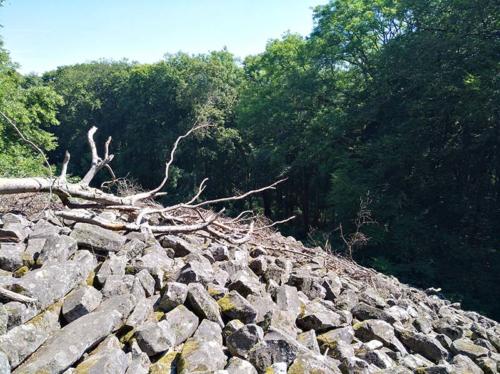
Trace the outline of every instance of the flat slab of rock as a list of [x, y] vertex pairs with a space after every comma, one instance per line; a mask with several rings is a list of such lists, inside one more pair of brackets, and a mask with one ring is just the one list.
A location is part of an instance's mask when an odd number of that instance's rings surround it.
[[57, 373], [65, 370], [81, 358], [86, 351], [114, 331], [121, 327], [125, 319], [133, 308], [134, 302], [130, 295], [124, 295], [111, 298], [102, 303], [96, 310], [74, 321], [55, 333], [31, 356], [15, 370], [15, 374], [42, 373]]
[[217, 301], [223, 315], [230, 319], [237, 319], [241, 321], [245, 324], [253, 323], [256, 320], [257, 312], [249, 302], [236, 291], [233, 290]]
[[102, 373], [125, 374], [128, 367], [128, 357], [122, 349], [118, 340], [115, 336], [111, 335], [102, 342], [98, 346], [87, 358], [76, 367], [75, 373]]
[[218, 343], [213, 341], [199, 340], [192, 338], [186, 341], [181, 352], [178, 365], [178, 374], [188, 374], [196, 372], [203, 372], [212, 373], [222, 369], [226, 366], [227, 360], [222, 347]]
[[188, 307], [201, 318], [205, 318], [212, 321], [218, 323], [222, 328], [224, 325], [220, 313], [220, 308], [216, 301], [212, 298], [201, 284], [197, 283], [193, 283], [188, 285], [188, 293], [186, 302]]
[[70, 236], [77, 241], [79, 247], [90, 249], [115, 252], [119, 251], [126, 241], [126, 237], [119, 234], [119, 233], [90, 224], [84, 223], [76, 223]]
[[68, 323], [84, 315], [89, 313], [97, 308], [101, 302], [102, 298], [102, 294], [94, 288], [90, 286], [83, 286], [74, 291], [65, 298], [62, 309], [62, 313], [64, 318]]
[[198, 317], [183, 305], [179, 305], [171, 311], [164, 315], [165, 320], [168, 324], [174, 338], [174, 347], [182, 343], [192, 336], [198, 327], [199, 321]]

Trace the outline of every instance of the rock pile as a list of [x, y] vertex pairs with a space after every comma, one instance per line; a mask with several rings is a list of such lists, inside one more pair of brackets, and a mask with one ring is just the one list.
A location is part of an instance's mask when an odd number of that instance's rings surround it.
[[0, 218], [0, 286], [2, 290], [0, 309], [0, 373], [219, 373], [497, 373], [500, 365], [500, 325], [476, 313], [464, 311], [457, 305], [425, 292], [400, 284], [397, 280], [345, 262], [318, 249], [306, 249], [298, 242], [275, 233], [259, 244], [230, 245], [201, 232], [187, 235], [165, 235], [155, 237], [146, 233], [118, 233], [85, 223], [60, 222], [52, 218], [30, 221], [19, 215], [7, 213]]

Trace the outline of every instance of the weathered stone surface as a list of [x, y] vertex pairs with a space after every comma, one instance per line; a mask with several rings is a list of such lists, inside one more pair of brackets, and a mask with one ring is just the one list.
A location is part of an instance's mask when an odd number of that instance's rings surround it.
[[334, 312], [327, 308], [321, 303], [317, 300], [314, 300], [306, 305], [302, 313], [298, 316], [297, 321], [297, 325], [304, 330], [314, 329], [315, 331], [320, 332], [337, 327], [341, 326], [341, 319], [340, 315]]
[[229, 260], [229, 251], [226, 245], [212, 245], [208, 247], [208, 251], [210, 252], [212, 256], [215, 261], [224, 261]]
[[357, 319], [361, 321], [363, 321], [369, 319], [384, 319], [383, 316], [383, 311], [379, 309], [369, 305], [363, 302], [360, 302], [353, 307], [351, 311], [352, 315]]
[[[175, 373], [179, 353], [173, 350], [169, 350], [168, 352], [164, 354], [161, 358], [152, 365], [150, 367], [149, 374], [154, 374]], [[132, 374], [134, 373], [129, 373]]]
[[159, 304], [159, 308], [164, 311], [168, 311], [174, 308], [179, 305], [184, 304], [187, 297], [188, 290], [188, 286], [184, 284], [176, 282], [168, 282], [162, 295]]
[[477, 365], [467, 356], [461, 355], [459, 354], [454, 357], [451, 363], [452, 363], [455, 373], [460, 374], [480, 374], [484, 373], [482, 369]]
[[125, 275], [125, 270], [128, 260], [126, 256], [118, 256], [113, 253], [110, 253], [109, 258], [104, 261], [100, 267], [96, 275], [96, 278], [100, 285], [104, 285], [107, 279], [111, 275], [116, 275], [121, 276]]
[[367, 362], [376, 366], [381, 369], [387, 369], [391, 368], [395, 366], [395, 364], [391, 358], [386, 353], [381, 350], [376, 350], [372, 351], [368, 351], [358, 356]]
[[168, 324], [168, 328], [171, 332], [171, 334], [174, 338], [174, 347], [182, 343], [190, 337], [191, 337], [198, 327], [199, 321], [198, 317], [193, 313], [187, 309], [184, 305], [179, 305], [171, 311], [164, 315], [165, 320]]
[[41, 265], [50, 261], [65, 261], [76, 252], [77, 248], [77, 244], [76, 240], [68, 236], [55, 234], [47, 237], [42, 248], [35, 261], [36, 264]]
[[199, 340], [191, 338], [184, 345], [179, 358], [178, 369], [179, 374], [186, 374], [200, 372], [214, 372], [218, 370], [222, 370], [226, 365], [227, 359], [221, 347], [218, 343], [213, 341]]
[[118, 252], [117, 254], [120, 256], [126, 256], [129, 260], [135, 258], [142, 256], [144, 253], [144, 251], [147, 246], [147, 244], [141, 240], [137, 238], [132, 238], [132, 239], [125, 243]]
[[198, 252], [195, 246], [183, 239], [177, 236], [171, 235], [164, 235], [160, 240], [161, 245], [165, 248], [169, 248], [173, 249], [176, 257], [183, 257], [189, 255], [189, 254]]
[[136, 330], [135, 337], [140, 348], [150, 357], [166, 351], [170, 348], [174, 346], [175, 338], [174, 332], [170, 329], [168, 324], [166, 324], [164, 320], [160, 322], [147, 322]]
[[237, 319], [241, 321], [245, 324], [247, 324], [255, 322], [257, 312], [247, 300], [241, 296], [238, 292], [233, 290], [226, 295], [222, 298], [217, 301], [223, 315], [229, 319]]
[[145, 298], [138, 299], [133, 310], [128, 317], [126, 321], [125, 325], [133, 328], [137, 328], [138, 327], [148, 320], [151, 320], [154, 312], [153, 304], [154, 305], [158, 298], [156, 295], [147, 299]]
[[311, 299], [319, 298], [321, 299], [325, 298], [326, 294], [326, 289], [322, 285], [323, 281], [322, 279], [302, 270], [301, 272], [292, 273], [290, 277], [289, 284], [295, 286], [299, 290], [303, 292]]
[[246, 297], [251, 294], [255, 295], [259, 295], [263, 293], [263, 287], [258, 278], [250, 269], [246, 270], [241, 270], [236, 273], [230, 277], [228, 288], [230, 290], [235, 290], [244, 297]]
[[1, 351], [0, 352], [0, 374], [9, 374], [11, 373], [11, 369], [7, 355]]
[[250, 362], [247, 361], [238, 357], [232, 357], [229, 361], [227, 367], [224, 369], [230, 374], [257, 374], [257, 371]]
[[0, 243], [0, 268], [7, 271], [13, 271], [17, 269], [23, 265], [23, 259], [24, 245], [19, 243]]
[[70, 236], [77, 241], [79, 247], [94, 250], [99, 250], [115, 252], [119, 251], [126, 241], [125, 237], [116, 232], [93, 225], [85, 223], [76, 223]]
[[350, 345], [353, 340], [354, 336], [354, 330], [349, 325], [348, 327], [333, 329], [329, 331], [318, 336], [317, 338], [321, 351], [324, 352], [328, 349], [329, 350], [333, 350], [337, 347], [339, 343]]
[[244, 325], [241, 321], [237, 320], [231, 320], [226, 324], [222, 330], [223, 339], [225, 340], [232, 334], [243, 327], [244, 327]]
[[284, 285], [277, 288], [276, 293], [276, 304], [281, 310], [288, 311], [296, 317], [300, 314], [302, 304], [298, 296], [297, 289], [294, 287], [288, 285]]
[[7, 314], [7, 330], [9, 330], [16, 326], [20, 325], [32, 318], [39, 313], [39, 309], [34, 305], [30, 304], [26, 304], [18, 302], [10, 302], [3, 305]]
[[321, 355], [309, 353], [304, 353], [298, 355], [288, 370], [288, 374], [340, 374], [341, 372], [338, 367], [339, 363], [327, 357]]
[[88, 251], [78, 251], [72, 260], [48, 264], [39, 269], [28, 272], [25, 276], [16, 280], [15, 287], [25, 291], [21, 292], [36, 299], [38, 305], [43, 309], [63, 297], [76, 286], [85, 281], [89, 274], [96, 267], [96, 261], [94, 256]]
[[[132, 341], [130, 350], [130, 354], [128, 362], [128, 366], [126, 374], [148, 374], [150, 371], [151, 362], [148, 356], [141, 350], [136, 341]], [[169, 373], [165, 367], [164, 373]], [[158, 373], [152, 369], [151, 373]], [[162, 360], [161, 359], [157, 361], [157, 363]]]
[[59, 319], [59, 315], [61, 308], [61, 302], [52, 306], [26, 323], [18, 326], [12, 329], [5, 334], [0, 336], [0, 350], [6, 354], [12, 368], [16, 367], [44, 343], [52, 333], [56, 331], [60, 328]]
[[198, 261], [191, 261], [182, 268], [176, 282], [187, 284], [196, 282], [206, 285], [214, 280], [214, 273], [210, 263], [206, 260], [208, 262]]
[[320, 350], [316, 334], [314, 330], [310, 330], [297, 335], [297, 340], [298, 342], [303, 345], [307, 348], [316, 353], [320, 353]]
[[151, 296], [154, 294], [155, 290], [155, 281], [154, 279], [146, 269], [144, 269], [140, 271], [140, 272], [136, 274], [136, 278], [140, 283], [140, 284], [144, 290], [147, 297]]
[[436, 363], [443, 359], [447, 358], [448, 353], [444, 347], [434, 338], [430, 336], [408, 330], [397, 330], [397, 336], [405, 346], [412, 351], [420, 354], [426, 358]]
[[102, 300], [102, 294], [94, 288], [90, 286], [83, 286], [70, 293], [64, 300], [62, 311], [63, 317], [68, 323], [96, 309]]
[[111, 335], [102, 342], [98, 346], [87, 358], [76, 367], [75, 374], [85, 373], [94, 374], [103, 373], [124, 374], [128, 367], [128, 360], [127, 355], [123, 351], [118, 340], [115, 336]]
[[204, 319], [200, 324], [197, 329], [193, 337], [201, 341], [201, 340], [214, 341], [221, 345], [223, 344], [222, 329], [217, 323]]
[[256, 345], [263, 342], [264, 338], [264, 333], [261, 327], [255, 324], [250, 324], [243, 327], [227, 337], [226, 344], [228, 348], [232, 355], [238, 356], [242, 358], [247, 358], [251, 349]]
[[[101, 292], [104, 298], [108, 298], [114, 296], [127, 294], [131, 293], [134, 286], [134, 281], [135, 279], [133, 275], [127, 274], [125, 275], [109, 275], [107, 278], [103, 288], [102, 288]], [[142, 295], [144, 297], [144, 292], [141, 287]]]
[[460, 354], [464, 355], [473, 359], [478, 359], [476, 358], [487, 356], [489, 351], [485, 348], [474, 344], [471, 340], [466, 338], [462, 338], [454, 341], [451, 346], [452, 350], [455, 354]]
[[395, 337], [394, 329], [391, 325], [384, 321], [376, 320], [366, 320], [358, 323], [353, 326], [355, 332], [355, 336], [365, 342], [375, 339], [380, 341], [388, 348], [394, 349], [406, 355], [407, 351], [406, 350], [399, 340]]
[[62, 372], [82, 357], [87, 350], [98, 342], [123, 325], [123, 322], [133, 308], [133, 301], [130, 296], [123, 295], [111, 298], [105, 301], [94, 311], [74, 321], [55, 333], [31, 356], [21, 365], [16, 369], [16, 374], [44, 372], [51, 373]]
[[188, 284], [188, 293], [186, 303], [188, 307], [202, 319], [206, 318], [207, 319], [217, 323], [222, 327], [224, 326], [220, 313], [220, 309], [217, 303], [208, 293], [201, 284], [198, 283]]

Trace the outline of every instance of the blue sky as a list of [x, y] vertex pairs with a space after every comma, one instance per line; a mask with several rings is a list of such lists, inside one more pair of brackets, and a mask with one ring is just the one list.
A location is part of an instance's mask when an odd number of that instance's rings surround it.
[[3, 27], [0, 32], [13, 60], [21, 65], [20, 71], [24, 73], [33, 72], [40, 73], [63, 65], [103, 58], [118, 59], [125, 58], [141, 62], [154, 62], [160, 60], [164, 54], [182, 51], [190, 53], [202, 53], [227, 47], [231, 52], [240, 57], [261, 52], [270, 38], [279, 38], [286, 30], [306, 35], [313, 29], [312, 7], [326, 3], [326, 0], [6, 0], [0, 11], [0, 23]]

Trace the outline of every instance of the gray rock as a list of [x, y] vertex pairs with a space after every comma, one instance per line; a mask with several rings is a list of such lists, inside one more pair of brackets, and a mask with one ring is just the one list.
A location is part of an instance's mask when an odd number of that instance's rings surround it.
[[176, 282], [188, 284], [196, 282], [206, 285], [214, 280], [214, 273], [212, 268], [210, 264], [206, 262], [200, 261], [190, 261], [182, 268]]
[[212, 245], [208, 247], [208, 251], [210, 252], [212, 256], [215, 261], [224, 261], [229, 260], [229, 251], [227, 247], [227, 246], [216, 244], [218, 245]]
[[273, 281], [280, 285], [286, 284], [289, 281], [290, 277], [290, 272], [288, 272], [281, 267], [275, 264], [271, 263], [267, 265], [267, 268], [264, 273], [264, 278], [268, 284], [271, 281]]
[[174, 308], [179, 305], [183, 304], [186, 300], [188, 291], [188, 286], [184, 284], [176, 282], [168, 282], [159, 303], [159, 308], [164, 311], [168, 311]]
[[147, 246], [148, 245], [141, 240], [137, 238], [132, 238], [131, 240], [127, 242], [123, 245], [118, 253], [119, 256], [126, 256], [129, 260], [132, 259], [142, 256], [144, 253], [144, 251]]
[[327, 308], [321, 303], [317, 300], [313, 300], [313, 301], [307, 304], [304, 309], [297, 319], [297, 326], [304, 330], [308, 330], [313, 329], [317, 332], [320, 332], [337, 327], [341, 326], [341, 319], [340, 315]]
[[96, 262], [95, 258], [89, 251], [77, 251], [72, 260], [48, 264], [38, 269], [29, 272], [24, 276], [16, 280], [15, 287], [24, 291], [22, 293], [37, 299], [37, 305], [42, 309], [52, 304], [66, 295], [70, 291], [78, 285], [86, 280], [91, 271], [95, 268]]
[[7, 332], [8, 324], [8, 314], [7, 310], [4, 305], [5, 304], [0, 304], [0, 336], [6, 333]]
[[16, 373], [41, 373], [46, 372], [51, 373], [62, 372], [81, 358], [86, 351], [114, 331], [120, 328], [133, 307], [133, 299], [129, 296], [116, 296], [105, 301], [94, 311], [72, 322], [53, 334], [41, 347], [22, 364], [18, 368]]
[[76, 240], [68, 236], [55, 234], [50, 236], [46, 237], [44, 244], [35, 261], [36, 264], [41, 265], [46, 263], [50, 261], [65, 261], [76, 252], [77, 248], [77, 244]]
[[365, 342], [375, 339], [381, 341], [386, 347], [397, 350], [403, 354], [407, 354], [406, 350], [399, 340], [395, 337], [394, 329], [391, 325], [384, 321], [378, 320], [365, 320], [365, 321], [357, 323], [353, 326], [355, 332], [355, 336], [361, 340]]
[[256, 323], [262, 323], [266, 317], [270, 313], [277, 309], [276, 305], [269, 294], [265, 293], [267, 294], [261, 295], [256, 295], [250, 294], [247, 298], [248, 301], [257, 312]]
[[59, 315], [61, 308], [61, 302], [52, 306], [42, 313], [29, 321], [23, 325], [17, 326], [10, 330], [5, 334], [0, 336], [0, 350], [6, 354], [12, 368], [16, 367], [25, 359], [39, 348], [48, 338], [51, 334], [60, 328], [59, 319]]
[[175, 338], [173, 332], [165, 321], [159, 322], [147, 322], [136, 330], [135, 337], [137, 342], [141, 350], [151, 357], [163, 352], [174, 346]]
[[228, 288], [230, 290], [234, 290], [244, 297], [246, 297], [251, 294], [256, 295], [261, 295], [263, 292], [263, 287], [258, 278], [250, 269], [246, 270], [240, 270], [230, 277]]
[[229, 374], [257, 374], [257, 371], [251, 363], [245, 360], [238, 357], [233, 357], [229, 360], [228, 364], [225, 369], [226, 369]]
[[250, 261], [249, 266], [249, 267], [255, 274], [260, 276], [265, 274], [267, 270], [268, 266], [268, 260], [264, 257], [259, 257]]
[[130, 355], [127, 369], [126, 374], [148, 374], [150, 370], [151, 362], [149, 358], [140, 348], [135, 340], [131, 344]]
[[341, 372], [338, 368], [339, 363], [327, 357], [318, 354], [308, 353], [302, 353], [297, 355], [297, 356], [288, 370], [288, 374], [340, 374]]
[[363, 321], [369, 319], [384, 319], [383, 316], [383, 311], [379, 309], [369, 305], [363, 302], [360, 302], [353, 307], [351, 311], [352, 315], [357, 319], [361, 321]]
[[241, 296], [238, 292], [233, 290], [217, 301], [223, 315], [229, 319], [237, 319], [241, 321], [245, 324], [253, 323], [256, 320], [257, 312], [247, 300]]
[[217, 303], [208, 293], [201, 284], [197, 283], [193, 283], [188, 285], [188, 293], [187, 297], [186, 304], [190, 309], [202, 319], [207, 319], [217, 323], [222, 327], [224, 326], [220, 313], [220, 309]]
[[168, 328], [171, 332], [171, 334], [168, 334], [174, 337], [174, 347], [182, 343], [192, 336], [198, 327], [199, 321], [198, 317], [193, 313], [187, 309], [184, 305], [179, 305], [171, 311], [164, 315], [165, 320], [168, 324]]
[[30, 231], [28, 227], [22, 223], [5, 223], [3, 227], [0, 230], [0, 241], [5, 242], [15, 242], [19, 243], [24, 241], [28, 235], [29, 235]]
[[128, 367], [128, 357], [121, 349], [118, 339], [113, 335], [111, 335], [98, 345], [98, 347], [77, 366], [75, 371], [76, 373], [101, 374], [124, 374]]
[[497, 374], [498, 372], [498, 363], [494, 360], [491, 358], [487, 357], [483, 357], [476, 360], [477, 365], [482, 369], [485, 374]]
[[456, 354], [461, 354], [471, 358], [472, 359], [476, 359], [482, 357], [488, 356], [488, 349], [475, 344], [468, 338], [461, 338], [453, 342], [451, 347], [452, 351]]
[[427, 360], [426, 358], [418, 354], [409, 354], [405, 356], [400, 360], [401, 364], [410, 369], [414, 370], [418, 368], [428, 367], [432, 367], [433, 365], [432, 361]]
[[295, 286], [299, 290], [303, 292], [311, 299], [319, 298], [321, 299], [325, 298], [326, 294], [326, 289], [322, 286], [323, 282], [321, 278], [314, 276], [307, 272], [303, 271], [300, 272], [292, 273], [289, 280], [289, 284]]
[[343, 343], [347, 345], [351, 344], [354, 338], [354, 330], [349, 326], [346, 327], [334, 329], [320, 335], [319, 335], [317, 339], [321, 350], [323, 352], [327, 350], [334, 350], [339, 343]]
[[77, 241], [79, 247], [89, 249], [116, 252], [120, 250], [125, 243], [126, 239], [125, 237], [113, 231], [90, 224], [84, 223], [76, 223], [70, 236]]
[[51, 236], [56, 235], [61, 233], [62, 228], [51, 223], [44, 219], [40, 219], [32, 228], [32, 230], [29, 235], [29, 239], [36, 238], [46, 238]]
[[[104, 298], [107, 298], [119, 295], [123, 295], [131, 293], [133, 289], [135, 279], [133, 275], [128, 274], [126, 275], [109, 275], [107, 278], [103, 288], [102, 288], [101, 292]], [[142, 288], [140, 288], [142, 295], [140, 296], [144, 296], [144, 292]]]
[[445, 319], [441, 319], [434, 323], [434, 330], [438, 333], [444, 334], [444, 335], [448, 336], [451, 340], [455, 340], [461, 338], [463, 335], [463, 329], [458, 326], [453, 324], [449, 321]]
[[298, 342], [303, 345], [307, 348], [314, 352], [319, 354], [320, 350], [316, 334], [314, 330], [310, 330], [297, 335], [297, 340]]
[[294, 287], [288, 285], [284, 285], [279, 287], [276, 291], [276, 305], [282, 310], [287, 311], [294, 315], [295, 319], [300, 313], [302, 304], [298, 296], [297, 289]]
[[154, 312], [153, 305], [158, 298], [154, 296], [148, 299], [144, 298], [138, 299], [135, 306], [133, 310], [126, 320], [125, 325], [132, 328], [136, 328], [140, 326], [148, 320], [152, 320], [152, 317]]
[[11, 369], [7, 355], [1, 351], [0, 352], [0, 374], [9, 374], [11, 373]]
[[241, 357], [247, 359], [251, 349], [264, 341], [264, 333], [261, 327], [255, 324], [250, 324], [243, 327], [227, 337], [226, 344], [228, 348], [232, 355]]
[[205, 319], [200, 323], [193, 337], [197, 340], [202, 341], [200, 340], [214, 341], [221, 345], [223, 344], [222, 329], [217, 323]]
[[23, 259], [24, 245], [19, 243], [0, 243], [0, 268], [10, 272], [14, 271], [23, 265]]
[[27, 321], [36, 315], [40, 311], [35, 305], [31, 304], [26, 304], [18, 302], [10, 302], [3, 305], [7, 314], [7, 330], [9, 330], [16, 326], [20, 325]]
[[237, 320], [231, 320], [226, 324], [222, 330], [222, 335], [224, 340], [225, 340], [232, 334], [243, 327], [244, 327], [244, 325], [241, 321]]
[[226, 366], [227, 360], [221, 345], [214, 341], [198, 340], [194, 338], [190, 338], [184, 345], [180, 354], [178, 366], [178, 374], [187, 374], [199, 372], [203, 372], [212, 373], [222, 369]]
[[154, 294], [155, 290], [155, 280], [145, 268], [138, 273], [136, 274], [136, 278], [140, 283], [140, 284], [144, 290], [147, 297], [151, 296]]
[[472, 361], [469, 357], [460, 354], [455, 356], [451, 362], [454, 368], [456, 374], [482, 374], [484, 373], [482, 369]]
[[127, 264], [127, 260], [128, 260], [126, 256], [118, 256], [113, 253], [110, 253], [109, 258], [104, 261], [100, 267], [96, 275], [96, 278], [100, 285], [105, 285], [107, 278], [111, 275], [116, 275], [121, 276], [125, 275], [125, 269]]
[[395, 364], [388, 354], [380, 350], [375, 350], [373, 351], [369, 351], [362, 354], [358, 356], [367, 362], [376, 366], [381, 369], [387, 369], [391, 368], [395, 366]]
[[68, 323], [82, 316], [91, 312], [97, 308], [102, 299], [102, 294], [94, 288], [90, 286], [83, 286], [70, 293], [64, 300], [62, 310], [62, 314], [64, 318]]
[[195, 246], [194, 246], [187, 241], [179, 237], [172, 235], [165, 235], [160, 240], [161, 245], [165, 248], [170, 248], [174, 250], [175, 257], [183, 257], [189, 255], [189, 254], [198, 252]]
[[408, 330], [398, 329], [397, 332], [397, 336], [405, 346], [412, 351], [420, 354], [426, 358], [436, 363], [439, 363], [439, 361], [448, 357], [448, 353], [446, 349], [434, 338], [430, 336]]

